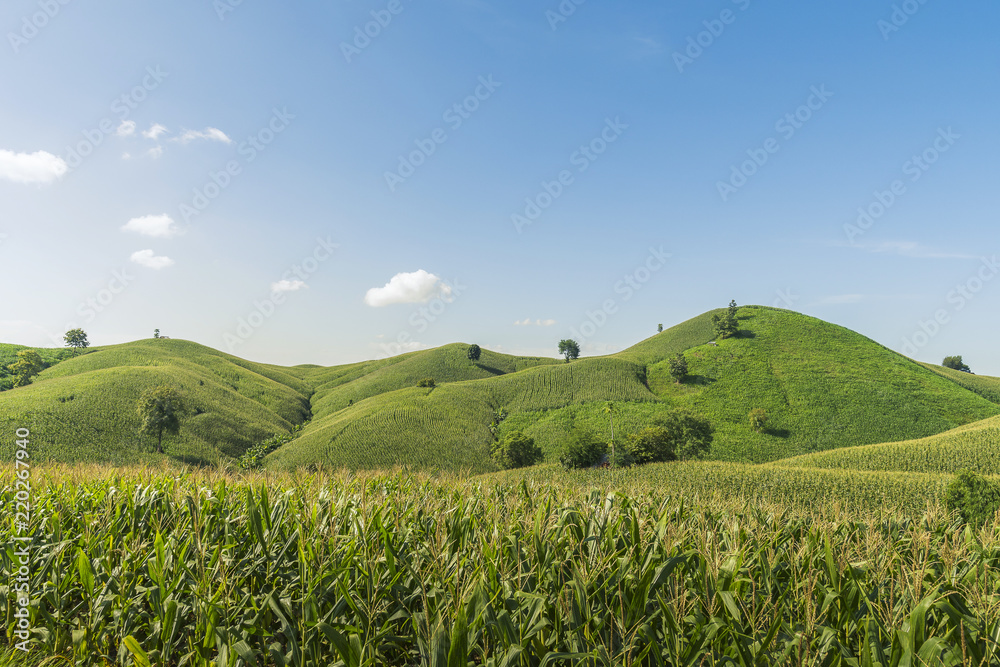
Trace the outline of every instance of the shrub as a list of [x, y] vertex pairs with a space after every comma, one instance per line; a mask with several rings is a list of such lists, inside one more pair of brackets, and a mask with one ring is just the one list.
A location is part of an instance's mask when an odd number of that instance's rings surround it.
[[709, 452], [713, 438], [713, 430], [707, 419], [683, 408], [676, 408], [658, 422], [629, 437], [627, 448], [638, 463], [663, 462], [684, 459], [700, 458]]
[[544, 460], [544, 455], [541, 449], [535, 444], [534, 439], [528, 436], [522, 431], [514, 431], [504, 436], [504, 438], [494, 444], [491, 453], [492, 458], [501, 468], [508, 469], [531, 466]]
[[945, 357], [942, 363], [943, 366], [952, 369], [968, 373], [972, 373], [970, 367], [964, 363], [963, 357], [960, 355], [952, 356]]
[[420, 380], [417, 384], [418, 387], [425, 388], [434, 388], [436, 385], [434, 378], [425, 378]]
[[758, 408], [752, 409], [749, 414], [749, 419], [751, 426], [755, 431], [759, 432], [763, 431], [769, 418], [765, 410]]
[[950, 510], [957, 511], [964, 522], [979, 526], [992, 519], [1000, 508], [1000, 484], [995, 483], [972, 471], [967, 470], [960, 473], [947, 487], [946, 504]]
[[467, 359], [474, 361], [479, 361], [481, 354], [481, 349], [479, 345], [473, 344], [468, 348], [467, 353]]
[[672, 378], [677, 382], [681, 382], [688, 374], [688, 366], [685, 358], [683, 354], [679, 353], [674, 358], [669, 361], [669, 372]]
[[610, 457], [609, 462], [611, 467], [620, 468], [627, 468], [636, 465], [638, 462], [634, 455], [629, 450], [627, 447], [618, 447]]
[[608, 445], [587, 432], [574, 432], [569, 437], [561, 449], [559, 460], [565, 469], [578, 469], [596, 466], [603, 460], [607, 452]]

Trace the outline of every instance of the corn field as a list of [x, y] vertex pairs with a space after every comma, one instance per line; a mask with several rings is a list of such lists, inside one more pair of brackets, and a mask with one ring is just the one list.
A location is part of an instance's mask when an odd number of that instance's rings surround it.
[[[14, 651], [15, 532], [3, 525], [2, 596], [7, 655], [31, 665], [56, 655], [73, 665], [493, 665], [836, 665], [1000, 665], [1000, 521], [979, 529], [957, 525], [947, 514], [884, 521], [838, 520], [783, 514], [770, 504], [701, 503], [653, 491], [629, 496], [524, 480], [437, 478], [401, 473], [230, 477], [220, 474], [94, 468], [35, 469], [30, 567], [31, 654]], [[13, 478], [4, 476], [4, 507], [14, 507]]]

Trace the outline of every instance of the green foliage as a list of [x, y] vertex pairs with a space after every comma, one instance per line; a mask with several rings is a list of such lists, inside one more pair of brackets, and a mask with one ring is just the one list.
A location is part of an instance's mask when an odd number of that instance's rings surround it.
[[17, 361], [9, 365], [8, 369], [11, 374], [13, 387], [24, 387], [31, 383], [35, 377], [44, 369], [44, 363], [42, 358], [36, 350], [30, 349], [17, 351]]
[[534, 440], [519, 430], [507, 434], [492, 447], [491, 457], [498, 466], [504, 469], [518, 468], [535, 465], [544, 459], [544, 455], [541, 449], [535, 445]]
[[468, 348], [467, 355], [468, 360], [477, 361], [481, 358], [481, 349], [479, 345], [473, 344]]
[[688, 374], [688, 365], [685, 356], [679, 352], [676, 356], [669, 361], [669, 372], [671, 377], [677, 382], [682, 382]]
[[601, 463], [608, 451], [608, 445], [587, 431], [575, 431], [568, 436], [563, 445], [559, 457], [559, 462], [565, 469], [577, 469], [591, 467]]
[[[824, 474], [713, 463], [655, 465], [629, 470], [561, 471], [554, 466], [527, 468], [468, 481], [400, 475], [363, 476], [309, 474], [243, 481], [212, 475], [113, 470], [55, 474], [49, 484], [33, 476], [33, 503], [46, 510], [33, 519], [30, 531], [40, 545], [54, 545], [29, 572], [29, 590], [60, 592], [32, 597], [33, 643], [46, 662], [92, 667], [111, 663], [192, 664], [403, 666], [408, 665], [757, 665], [1000, 665], [1000, 575], [995, 527], [957, 532], [945, 513], [861, 516], [785, 509], [740, 493], [816, 494], [813, 507], [852, 493], [904, 495], [906, 490], [893, 476]], [[13, 478], [8, 472], [0, 502], [14, 505]], [[14, 544], [14, 522], [1, 523], [0, 542]]]
[[241, 469], [249, 471], [254, 470], [260, 470], [263, 466], [264, 458], [270, 453], [295, 439], [304, 427], [304, 424], [297, 424], [290, 433], [277, 434], [260, 443], [255, 444], [250, 448], [238, 459], [237, 464]]
[[89, 347], [89, 342], [86, 332], [81, 328], [77, 328], [69, 330], [65, 333], [64, 338], [65, 344], [76, 352], [82, 349]]
[[154, 331], [154, 339], [159, 339], [160, 337], [160, 331], [157, 327]]
[[719, 313], [713, 314], [712, 319], [713, 326], [716, 338], [721, 339], [731, 338], [735, 336], [739, 333], [739, 325], [731, 307], [725, 314]]
[[967, 373], [971, 373], [971, 370], [969, 366], [965, 364], [961, 355], [951, 356], [945, 357], [942, 363], [942, 366], [955, 370]]
[[660, 333], [662, 333], [663, 329], [663, 324], [661, 323], [659, 324], [658, 325], [657, 332]]
[[186, 406], [182, 395], [174, 387], [164, 385], [147, 390], [139, 399], [136, 408], [141, 421], [139, 431], [143, 435], [155, 436], [157, 440], [157, 451], [163, 454], [162, 441], [162, 433], [177, 434], [180, 430], [180, 420], [186, 413]]
[[683, 408], [677, 408], [669, 412], [655, 423], [630, 436], [628, 440], [628, 450], [638, 463], [665, 462], [680, 459], [693, 459], [702, 458], [710, 451], [713, 438], [713, 429], [706, 419]]
[[565, 357], [567, 363], [578, 358], [580, 354], [580, 349], [579, 345], [575, 340], [569, 339], [562, 339], [558, 345], [558, 352]]
[[434, 378], [424, 378], [418, 381], [417, 386], [421, 388], [434, 388], [436, 385]]
[[753, 408], [749, 414], [749, 422], [752, 429], [757, 432], [763, 432], [769, 419], [767, 412], [761, 408]]
[[956, 511], [964, 522], [979, 526], [993, 519], [1000, 510], [1000, 483], [993, 482], [970, 470], [964, 470], [949, 485], [947, 490], [946, 503], [949, 510]]

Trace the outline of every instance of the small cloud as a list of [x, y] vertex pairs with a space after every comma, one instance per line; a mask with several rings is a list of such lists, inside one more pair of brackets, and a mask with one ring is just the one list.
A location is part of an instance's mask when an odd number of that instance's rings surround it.
[[171, 258], [164, 256], [154, 256], [153, 250], [149, 249], [133, 252], [130, 258], [132, 262], [151, 269], [158, 270], [171, 266], [175, 263]]
[[285, 279], [271, 284], [272, 293], [279, 293], [297, 291], [304, 288], [308, 288], [308, 285], [304, 282], [300, 280], [289, 280]]
[[162, 146], [157, 146], [153, 148], [148, 150], [145, 154], [153, 159], [157, 159], [161, 157], [163, 153], [163, 150]]
[[514, 326], [537, 326], [548, 327], [557, 324], [556, 320], [552, 319], [540, 320], [542, 319], [531, 320], [531, 318], [527, 318], [522, 321], [515, 321]]
[[152, 237], [163, 238], [170, 238], [180, 233], [180, 230], [173, 219], [167, 214], [159, 215], [148, 215], [131, 219], [122, 227], [122, 231], [129, 231]]
[[382, 307], [394, 304], [417, 303], [425, 303], [435, 298], [440, 298], [446, 301], [451, 302], [452, 288], [438, 277], [423, 270], [410, 273], [399, 273], [392, 277], [386, 285], [380, 288], [372, 288], [368, 290], [364, 298], [365, 303], [372, 307]]
[[895, 254], [906, 257], [924, 259], [977, 259], [977, 255], [947, 252], [938, 250], [924, 246], [916, 242], [908, 241], [887, 241], [882, 243], [866, 244], [856, 244], [857, 247], [867, 252], [885, 254]]
[[136, 130], [136, 125], [135, 121], [127, 120], [123, 120], [116, 131], [117, 136], [122, 137], [133, 136]]
[[44, 151], [38, 151], [34, 153], [18, 153], [0, 149], [0, 179], [5, 179], [17, 183], [38, 183], [45, 184], [53, 182], [68, 172], [68, 166], [62, 158]]
[[193, 140], [202, 139], [221, 142], [227, 144], [231, 144], [232, 140], [222, 131], [213, 127], [207, 127], [204, 131], [186, 130], [174, 140], [186, 144]]
[[158, 123], [154, 123], [148, 130], [142, 132], [142, 135], [148, 139], [157, 140], [159, 136], [160, 136], [168, 131], [166, 127]]

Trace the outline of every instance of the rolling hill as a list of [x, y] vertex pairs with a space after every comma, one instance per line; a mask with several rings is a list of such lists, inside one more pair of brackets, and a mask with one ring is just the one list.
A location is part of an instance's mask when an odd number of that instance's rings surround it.
[[[310, 366], [284, 367], [252, 363], [185, 340], [148, 340], [102, 348], [59, 362], [43, 372], [31, 386], [0, 393], [0, 423], [31, 428], [37, 456], [54, 460], [148, 461], [150, 444], [136, 435], [135, 398], [148, 387], [170, 383], [185, 392], [192, 410], [179, 436], [168, 439], [168, 455], [185, 461], [216, 461], [236, 457], [255, 443], [305, 423], [297, 438], [266, 457], [267, 466], [290, 469], [312, 465], [361, 469], [399, 465], [480, 472], [493, 470], [488, 451], [494, 435], [517, 429], [530, 433], [552, 461], [560, 443], [572, 429], [587, 429], [609, 440], [611, 423], [603, 408], [613, 400], [616, 438], [642, 427], [674, 407], [683, 406], [708, 416], [717, 431], [712, 458], [754, 464], [839, 448], [924, 438], [1000, 415], [1000, 381], [919, 364], [847, 329], [793, 312], [763, 307], [744, 307], [739, 310], [740, 336], [713, 342], [712, 311], [672, 327], [617, 354], [565, 363], [559, 359], [509, 356], [485, 350], [476, 363], [466, 358], [466, 344], [455, 344], [390, 358], [332, 367]], [[670, 357], [683, 352], [691, 374], [682, 384], [674, 383], [667, 372]], [[766, 410], [771, 420], [763, 433], [751, 430], [747, 416], [753, 407]], [[438, 385], [432, 389], [414, 387], [421, 378], [433, 378]]]

